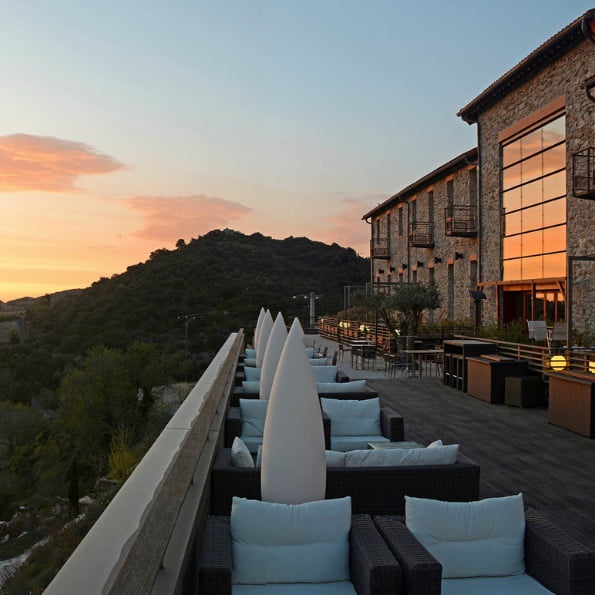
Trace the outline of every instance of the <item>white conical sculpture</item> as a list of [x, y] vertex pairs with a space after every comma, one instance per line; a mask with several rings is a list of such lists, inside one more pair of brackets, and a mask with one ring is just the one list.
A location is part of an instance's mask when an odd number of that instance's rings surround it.
[[258, 334], [258, 341], [256, 347], [256, 367], [262, 368], [263, 359], [270, 332], [273, 325], [273, 319], [269, 309], [267, 309], [263, 318]]
[[323, 422], [314, 376], [305, 351], [302, 339], [303, 332], [297, 318], [290, 329], [278, 363], [270, 395], [264, 428], [261, 470], [261, 493], [263, 501], [290, 504], [296, 504], [325, 499], [326, 461]]
[[265, 400], [269, 398], [274, 377], [281, 354], [288, 334], [285, 322], [281, 312], [279, 312], [273, 324], [269, 337], [265, 351], [261, 370], [260, 383], [260, 398]]
[[265, 314], [265, 310], [264, 307], [261, 307], [257, 320], [254, 332], [253, 342], [253, 346], [255, 350], [256, 349], [258, 338], [258, 334]]

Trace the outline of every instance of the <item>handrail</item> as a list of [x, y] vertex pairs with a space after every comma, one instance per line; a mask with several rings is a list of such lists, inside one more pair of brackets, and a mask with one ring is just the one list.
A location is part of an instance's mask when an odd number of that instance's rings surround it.
[[208, 477], [216, 452], [222, 441], [222, 428], [241, 348], [244, 343], [244, 334], [241, 330], [230, 335], [190, 393], [133, 472], [44, 592], [48, 595], [137, 593], [174, 594], [194, 590], [193, 563], [194, 545], [201, 530], [209, 505]]

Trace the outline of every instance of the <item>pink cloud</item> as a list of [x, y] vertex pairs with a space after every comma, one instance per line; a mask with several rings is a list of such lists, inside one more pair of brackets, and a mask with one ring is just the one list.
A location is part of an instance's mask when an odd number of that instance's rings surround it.
[[121, 169], [125, 166], [109, 155], [99, 154], [94, 148], [82, 143], [55, 138], [21, 134], [0, 136], [0, 191], [10, 192], [25, 191], [66, 192], [75, 191], [74, 180], [83, 175], [104, 174]]
[[140, 214], [144, 222], [144, 227], [133, 234], [141, 239], [172, 242], [180, 238], [189, 239], [214, 229], [226, 228], [231, 221], [240, 218], [253, 210], [240, 204], [224, 199], [202, 195], [180, 197], [160, 197], [142, 196], [125, 199], [125, 204], [132, 210]]

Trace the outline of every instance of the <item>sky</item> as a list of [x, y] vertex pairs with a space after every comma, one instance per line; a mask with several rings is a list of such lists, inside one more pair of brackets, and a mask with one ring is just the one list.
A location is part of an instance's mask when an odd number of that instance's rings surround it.
[[551, 36], [595, 6], [595, 0], [501, 0], [497, 3], [462, 0], [21, 0], [0, 0], [0, 203], [0, 301], [84, 287], [148, 259], [155, 249], [173, 249], [180, 238], [187, 242], [214, 229], [230, 228], [248, 234], [258, 232], [277, 239], [294, 236], [350, 247], [363, 257], [369, 254], [369, 227], [361, 215], [414, 181], [476, 145], [476, 129], [455, 116], [459, 110]]

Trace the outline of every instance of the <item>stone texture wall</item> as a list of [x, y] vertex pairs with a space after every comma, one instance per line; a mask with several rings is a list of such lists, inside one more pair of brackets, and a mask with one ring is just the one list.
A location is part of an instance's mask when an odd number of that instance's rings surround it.
[[[572, 193], [572, 154], [586, 148], [595, 146], [595, 103], [589, 100], [582, 85], [585, 79], [595, 74], [595, 46], [586, 40], [479, 116], [478, 128], [478, 146], [481, 157], [480, 177], [481, 191], [481, 220], [480, 224], [481, 258], [481, 280], [491, 282], [501, 280], [500, 195], [500, 149], [498, 133], [561, 97], [565, 98], [567, 154], [567, 247], [569, 255], [595, 254], [595, 201], [573, 198]], [[585, 325], [595, 300], [594, 286], [591, 280], [595, 278], [595, 271], [592, 264], [589, 275], [583, 272], [589, 267], [577, 267], [573, 321], [576, 326]], [[484, 313], [488, 319], [497, 320], [495, 287], [485, 289], [487, 296]]]

